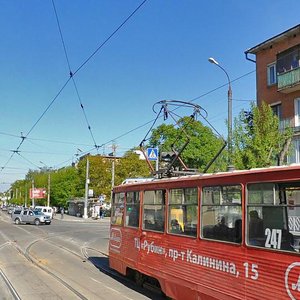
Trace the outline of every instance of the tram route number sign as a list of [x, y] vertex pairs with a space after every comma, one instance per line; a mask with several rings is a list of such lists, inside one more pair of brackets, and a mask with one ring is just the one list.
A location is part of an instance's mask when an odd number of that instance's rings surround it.
[[158, 149], [156, 148], [147, 148], [147, 156], [150, 161], [156, 161], [158, 158]]

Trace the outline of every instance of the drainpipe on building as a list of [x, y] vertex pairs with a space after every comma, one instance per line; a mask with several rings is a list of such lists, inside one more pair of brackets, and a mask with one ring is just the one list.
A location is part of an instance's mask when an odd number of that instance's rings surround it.
[[245, 56], [247, 60], [252, 62], [256, 63], [256, 60], [254, 60], [248, 57], [249, 52], [245, 51]]

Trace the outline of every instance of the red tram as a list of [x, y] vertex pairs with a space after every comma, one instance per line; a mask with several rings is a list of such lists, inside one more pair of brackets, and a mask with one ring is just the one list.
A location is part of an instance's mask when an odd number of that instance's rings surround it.
[[290, 299], [295, 300], [300, 298], [300, 166], [283, 166], [232, 172], [186, 176], [125, 184], [115, 187], [113, 196], [109, 251], [109, 266], [124, 275], [134, 275], [141, 282], [145, 279], [153, 278], [158, 281], [163, 292], [172, 299], [200, 299], [204, 300], [221, 299]]

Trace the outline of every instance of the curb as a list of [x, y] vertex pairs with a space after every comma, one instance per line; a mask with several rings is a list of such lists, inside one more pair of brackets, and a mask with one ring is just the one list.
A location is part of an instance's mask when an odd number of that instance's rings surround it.
[[109, 222], [110, 218], [108, 217], [103, 218], [105, 219], [91, 219], [93, 218], [84, 219], [80, 217], [70, 216], [64, 216], [62, 219], [60, 216], [56, 216], [52, 219], [54, 220], [66, 222], [73, 222], [90, 223], [105, 223]]

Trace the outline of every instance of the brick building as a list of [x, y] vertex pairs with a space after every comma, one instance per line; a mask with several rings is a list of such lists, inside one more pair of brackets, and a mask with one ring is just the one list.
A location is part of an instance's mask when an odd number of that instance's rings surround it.
[[300, 25], [298, 25], [265, 41], [245, 51], [247, 59], [256, 63], [257, 106], [263, 101], [269, 104], [272, 108], [275, 114], [279, 117], [281, 129], [288, 126], [293, 129], [294, 133], [291, 152], [288, 158], [288, 163], [300, 163]]

